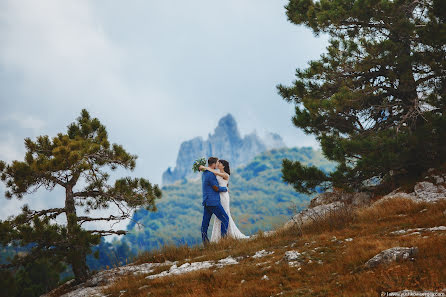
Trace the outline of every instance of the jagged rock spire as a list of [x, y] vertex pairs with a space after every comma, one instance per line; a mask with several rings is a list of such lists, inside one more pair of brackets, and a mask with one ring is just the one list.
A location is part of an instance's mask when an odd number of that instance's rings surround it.
[[231, 114], [227, 114], [219, 120], [218, 124], [213, 134], [209, 134], [208, 139], [204, 140], [200, 137], [196, 137], [181, 144], [174, 169], [169, 168], [163, 173], [162, 180], [163, 185], [167, 185], [186, 178], [195, 177], [191, 169], [193, 162], [200, 157], [206, 157], [214, 156], [229, 161], [232, 169], [245, 164], [251, 160], [257, 155], [269, 149], [286, 147], [280, 135], [271, 133], [263, 140], [255, 133], [249, 134], [242, 138], [238, 129], [237, 123], [235, 119]]

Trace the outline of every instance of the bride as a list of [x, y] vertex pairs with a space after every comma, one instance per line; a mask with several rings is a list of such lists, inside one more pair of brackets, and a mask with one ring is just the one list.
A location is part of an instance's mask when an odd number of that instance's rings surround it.
[[[232, 218], [230, 211], [230, 200], [229, 191], [227, 192], [220, 192], [220, 199], [221, 203], [229, 218], [229, 222], [228, 227], [227, 236], [239, 239], [245, 239], [250, 237], [245, 235], [238, 229], [238, 228]], [[219, 160], [217, 163], [217, 168], [220, 170], [214, 170], [208, 167], [200, 166], [200, 170], [201, 169], [210, 171], [216, 175], [219, 186], [224, 187], [228, 187], [230, 174], [230, 170], [229, 163], [225, 160]], [[219, 241], [221, 237], [221, 221], [217, 218], [215, 218], [213, 226], [212, 233], [210, 241], [215, 242]]]

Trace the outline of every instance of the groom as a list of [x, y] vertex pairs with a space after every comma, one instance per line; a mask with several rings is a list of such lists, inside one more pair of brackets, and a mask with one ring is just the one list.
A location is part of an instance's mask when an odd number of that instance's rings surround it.
[[[206, 245], [209, 241], [207, 234], [208, 229], [210, 220], [213, 213], [221, 222], [221, 233], [223, 238], [226, 235], [228, 227], [229, 222], [229, 218], [221, 204], [219, 192], [226, 192], [228, 188], [224, 187], [220, 187], [217, 180], [215, 174], [207, 170], [205, 170], [202, 175], [202, 184], [203, 200], [202, 205], [204, 206], [204, 210], [202, 224], [201, 229], [203, 244]], [[215, 169], [217, 164], [218, 158], [210, 157], [208, 160], [208, 168]]]

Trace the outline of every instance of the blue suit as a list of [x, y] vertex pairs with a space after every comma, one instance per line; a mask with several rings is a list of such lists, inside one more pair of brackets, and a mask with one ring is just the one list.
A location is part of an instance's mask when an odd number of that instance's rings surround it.
[[223, 238], [226, 235], [228, 227], [229, 222], [229, 218], [221, 204], [219, 192], [226, 192], [228, 188], [219, 186], [216, 176], [210, 171], [206, 170], [202, 175], [202, 184], [203, 200], [202, 205], [204, 206], [204, 210], [202, 224], [201, 229], [203, 244], [206, 244], [209, 240], [207, 234], [209, 224], [212, 214], [216, 215], [217, 218], [222, 222], [221, 227], [221, 233]]

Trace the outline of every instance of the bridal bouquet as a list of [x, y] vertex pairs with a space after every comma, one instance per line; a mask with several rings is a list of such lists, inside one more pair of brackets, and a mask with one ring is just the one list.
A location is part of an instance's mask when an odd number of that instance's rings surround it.
[[205, 166], [206, 164], [206, 160], [204, 157], [196, 160], [195, 159], [194, 165], [193, 163], [192, 170], [195, 172], [201, 171], [199, 169], [200, 164], [201, 165]]

